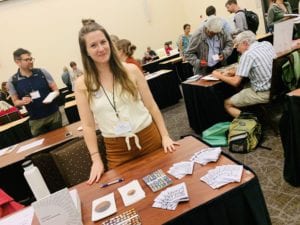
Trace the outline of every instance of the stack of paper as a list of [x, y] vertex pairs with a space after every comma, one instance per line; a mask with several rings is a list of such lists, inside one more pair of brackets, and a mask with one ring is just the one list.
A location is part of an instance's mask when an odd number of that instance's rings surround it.
[[189, 199], [188, 193], [187, 190], [185, 182], [181, 183], [172, 187], [168, 188], [160, 193], [155, 199], [153, 204], [152, 207], [165, 209], [170, 210], [175, 210], [179, 202], [188, 201]]
[[47, 104], [52, 102], [59, 94], [59, 92], [57, 91], [52, 91], [54, 92], [50, 92], [43, 101], [43, 103]]
[[138, 180], [134, 180], [129, 183], [119, 188], [118, 189], [119, 193], [120, 193], [125, 206], [128, 206], [135, 203], [144, 198], [145, 198], [145, 193], [139, 183]]
[[201, 150], [201, 151], [194, 153], [194, 154], [190, 160], [193, 162], [194, 162], [198, 163], [202, 165], [206, 165], [209, 162], [215, 162], [219, 159], [221, 152], [222, 151], [220, 147], [216, 147], [218, 148], [206, 148]]
[[179, 163], [172, 164], [174, 165], [168, 170], [168, 173], [172, 175], [178, 179], [180, 179], [184, 177], [184, 176], [188, 174], [192, 174], [193, 172], [194, 162], [179, 162]]
[[150, 187], [153, 192], [155, 192], [164, 188], [172, 184], [172, 180], [160, 169], [144, 177], [143, 178], [144, 182]]
[[75, 206], [71, 196], [75, 193], [70, 194], [67, 188], [63, 189], [45, 197], [37, 201], [32, 203], [35, 213], [41, 225], [59, 224], [63, 224], [82, 225], [82, 222], [79, 211], [80, 209]]
[[222, 166], [218, 166], [214, 169], [208, 171], [208, 173], [204, 176], [199, 179], [203, 181], [206, 183], [214, 189], [219, 188], [229, 183], [234, 182], [240, 182], [243, 170], [243, 166], [241, 165], [226, 165]]

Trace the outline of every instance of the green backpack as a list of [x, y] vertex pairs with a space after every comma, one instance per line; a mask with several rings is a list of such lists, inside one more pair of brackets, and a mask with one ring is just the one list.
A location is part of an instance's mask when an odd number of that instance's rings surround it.
[[254, 115], [250, 113], [242, 113], [239, 117], [234, 119], [230, 124], [228, 137], [229, 151], [236, 153], [247, 153], [255, 149], [257, 146], [261, 138], [262, 133], [261, 129], [261, 125], [258, 121], [257, 117]]
[[300, 78], [300, 51], [294, 51], [294, 52], [288, 55], [288, 60], [282, 67], [282, 78], [284, 85], [290, 89], [288, 90], [293, 90], [299, 87], [300, 83], [299, 84]]

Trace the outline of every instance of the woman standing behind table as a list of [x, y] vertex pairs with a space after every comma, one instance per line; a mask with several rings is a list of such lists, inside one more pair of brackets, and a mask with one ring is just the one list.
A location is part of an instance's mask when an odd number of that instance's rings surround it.
[[187, 50], [189, 43], [190, 40], [192, 35], [190, 34], [191, 26], [190, 24], [184, 24], [183, 26], [184, 34], [180, 35], [178, 39], [178, 48], [180, 52], [180, 56], [183, 57], [183, 61], [185, 61], [184, 56], [184, 55]]
[[125, 39], [121, 39], [116, 42], [116, 46], [119, 52], [119, 56], [121, 60], [127, 62], [125, 63], [130, 63], [134, 64], [142, 71], [143, 71], [141, 65], [137, 60], [133, 58], [133, 55], [136, 49], [136, 46], [131, 44], [131, 43], [129, 40]]
[[267, 20], [267, 24], [269, 31], [273, 32], [275, 22], [281, 20], [283, 17], [284, 19], [284, 14], [288, 14], [292, 13], [292, 9], [290, 3], [284, 0], [272, 0], [271, 4], [269, 6]]
[[96, 120], [104, 138], [108, 163], [110, 169], [130, 160], [162, 147], [163, 146], [165, 152], [174, 152], [176, 143], [170, 138], [161, 114], [152, 96], [144, 76], [136, 66], [120, 62], [119, 58], [107, 32], [104, 28], [95, 22], [91, 22], [83, 26], [79, 33], [79, 42], [85, 74], [77, 79], [75, 94], [84, 132], [84, 137], [93, 162], [89, 179], [87, 183], [91, 184], [99, 181], [104, 168], [99, 153], [96, 138], [94, 116]]

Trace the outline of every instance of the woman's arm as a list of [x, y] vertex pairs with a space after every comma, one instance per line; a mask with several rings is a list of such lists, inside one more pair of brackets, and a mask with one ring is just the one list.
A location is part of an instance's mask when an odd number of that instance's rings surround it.
[[127, 65], [125, 66], [128, 71], [129, 75], [136, 84], [141, 97], [144, 104], [149, 111], [153, 119], [157, 126], [161, 136], [162, 140], [162, 144], [165, 152], [172, 152], [176, 150], [174, 145], [178, 145], [178, 143], [173, 141], [170, 137], [165, 125], [164, 120], [160, 111], [156, 103], [153, 98], [152, 94], [150, 90], [147, 82], [145, 78], [141, 72], [137, 69], [137, 67], [131, 65]]
[[95, 123], [93, 115], [89, 105], [88, 100], [86, 89], [84, 82], [84, 77], [82, 76], [76, 80], [75, 93], [76, 101], [81, 121], [83, 129], [84, 138], [92, 160], [92, 165], [89, 179], [87, 182], [88, 184], [92, 184], [99, 181], [101, 176], [104, 171], [103, 163], [100, 156], [98, 147], [96, 134], [95, 129]]

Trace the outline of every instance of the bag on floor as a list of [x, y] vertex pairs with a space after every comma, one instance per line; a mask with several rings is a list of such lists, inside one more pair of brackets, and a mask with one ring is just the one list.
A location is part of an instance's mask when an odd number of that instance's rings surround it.
[[239, 117], [234, 119], [230, 124], [228, 137], [229, 151], [236, 153], [247, 153], [254, 150], [257, 146], [261, 138], [262, 133], [261, 129], [261, 125], [255, 115], [250, 113], [242, 113]]
[[202, 133], [202, 140], [214, 147], [225, 146], [229, 145], [228, 144], [227, 141], [227, 137], [226, 132], [228, 131], [230, 124], [230, 122], [221, 122], [216, 124], [215, 124], [204, 131]]

